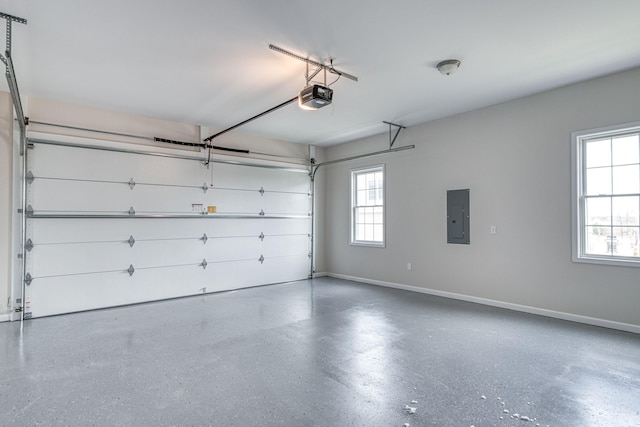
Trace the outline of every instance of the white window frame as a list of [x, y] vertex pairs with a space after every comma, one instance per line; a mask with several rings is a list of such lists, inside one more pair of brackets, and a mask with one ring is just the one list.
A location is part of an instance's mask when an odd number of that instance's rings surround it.
[[571, 164], [572, 218], [572, 258], [574, 262], [633, 267], [640, 267], [640, 258], [611, 255], [601, 255], [587, 254], [585, 250], [585, 199], [584, 195], [585, 187], [585, 164], [584, 145], [586, 141], [598, 138], [612, 137], [640, 132], [640, 122], [634, 122], [625, 124], [587, 130], [572, 132], [571, 137]]
[[[350, 245], [358, 246], [385, 247], [386, 237], [386, 172], [384, 164], [369, 166], [355, 169], [351, 169], [350, 174]], [[382, 241], [364, 240], [356, 240], [356, 202], [357, 184], [356, 179], [359, 174], [366, 173], [376, 172], [381, 171], [383, 175], [382, 196]]]

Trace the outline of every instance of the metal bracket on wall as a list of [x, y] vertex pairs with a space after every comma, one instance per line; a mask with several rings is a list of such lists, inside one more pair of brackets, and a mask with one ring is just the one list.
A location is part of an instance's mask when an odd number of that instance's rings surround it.
[[131, 234], [129, 238], [127, 241], [131, 248], [132, 247], [133, 247], [135, 243], [135, 240], [133, 236]]
[[343, 158], [328, 161], [316, 164], [312, 166], [312, 170], [310, 173], [311, 181], [314, 182], [316, 174], [320, 167], [343, 162], [364, 158], [387, 154], [410, 149], [414, 149], [416, 145], [408, 145], [394, 148], [390, 148], [385, 150], [374, 152]]
[[29, 252], [33, 249], [34, 245], [32, 239], [29, 238], [25, 244], [25, 249]]
[[265, 259], [263, 255], [262, 254], [258, 260], [258, 262], [259, 260], [262, 265]]
[[261, 232], [262, 233], [258, 236], [262, 242], [263, 241], [264, 241], [265, 236], [263, 232]]
[[[382, 122], [389, 125], [389, 148], [392, 148], [401, 130], [406, 128], [407, 127], [397, 124], [390, 122], [384, 121]], [[396, 130], [395, 137], [394, 135], [392, 139], [392, 127], [397, 127], [397, 132]]]
[[132, 177], [128, 183], [129, 187], [133, 190], [136, 184], [133, 178]]
[[25, 177], [27, 184], [32, 184], [35, 178], [35, 177], [32, 172], [33, 171], [29, 171]]
[[134, 274], [135, 270], [134, 266], [131, 263], [129, 267], [126, 271], [129, 273], [130, 277], [131, 276]]
[[207, 237], [206, 233], [199, 239], [203, 241], [203, 244], [206, 244], [208, 239], [208, 235]]

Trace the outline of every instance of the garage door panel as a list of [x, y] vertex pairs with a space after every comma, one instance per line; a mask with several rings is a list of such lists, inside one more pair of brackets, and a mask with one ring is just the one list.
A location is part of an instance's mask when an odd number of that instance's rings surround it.
[[272, 236], [265, 238], [262, 245], [264, 253], [270, 256], [279, 256], [302, 255], [308, 254], [310, 246], [310, 238], [306, 235], [285, 235], [281, 236]]
[[265, 205], [263, 200], [258, 192], [217, 191], [212, 194], [211, 201], [206, 204], [215, 205], [219, 213], [257, 214], [262, 210], [264, 210]]
[[107, 183], [80, 181], [40, 180], [35, 180], [31, 187], [32, 206], [36, 212], [46, 211], [67, 212], [92, 212], [96, 213], [111, 212], [126, 213], [135, 202], [134, 196], [129, 188], [124, 185], [116, 185]]
[[30, 221], [29, 236], [36, 243], [60, 243], [79, 242], [112, 241], [126, 242], [132, 235], [137, 242], [152, 239], [201, 238], [205, 233], [209, 234], [219, 227], [211, 226], [217, 219], [164, 219], [160, 218], [142, 219], [126, 218], [107, 221], [92, 219], [72, 218], [74, 219], [50, 219], [39, 221]]
[[307, 255], [297, 256], [281, 257], [267, 258], [264, 262], [265, 269], [264, 272], [263, 279], [267, 283], [277, 283], [305, 279], [308, 277], [309, 265], [309, 259]]
[[165, 299], [202, 293], [202, 289], [207, 287], [207, 272], [200, 267], [190, 265], [190, 267], [138, 270], [131, 276], [126, 271], [111, 273], [94, 274], [36, 279], [29, 286], [28, 304], [34, 317], [96, 309]]
[[258, 246], [259, 238], [236, 238], [220, 240], [216, 241], [215, 244], [207, 245], [205, 249], [205, 258], [209, 261], [213, 262], [220, 261], [229, 261], [253, 259], [258, 260], [262, 254], [259, 244]]
[[264, 203], [268, 205], [272, 211], [277, 213], [284, 212], [293, 212], [299, 215], [306, 215], [310, 213], [311, 206], [310, 197], [305, 194], [275, 193], [266, 193], [264, 197], [265, 201]]
[[266, 191], [287, 191], [305, 193], [309, 192], [309, 180], [308, 173], [304, 172], [294, 172], [272, 169], [252, 168], [248, 167], [240, 168], [234, 165], [227, 164], [213, 163], [213, 179], [210, 180], [215, 188], [239, 188], [259, 191], [262, 187]]
[[150, 212], [182, 213], [188, 214], [193, 212], [192, 205], [197, 204], [203, 205], [214, 204], [201, 188], [194, 185], [187, 187], [148, 185], [144, 186], [139, 185], [131, 189], [127, 184], [120, 184], [84, 181], [50, 180], [35, 180], [30, 187], [34, 211], [81, 212], [106, 213], [127, 213], [132, 206], [137, 213]]
[[[103, 271], [120, 270], [124, 271], [128, 268], [131, 257], [128, 245], [113, 243], [97, 243], [93, 244], [42, 245], [36, 245], [30, 254], [31, 275], [35, 277], [82, 274], [99, 272]], [[106, 252], [110, 256], [105, 256]]]
[[128, 182], [132, 179], [137, 183], [146, 183], [176, 185], [199, 185], [206, 181], [210, 180], [210, 173], [204, 164], [188, 160], [160, 157], [149, 157], [141, 161], [141, 157], [125, 153], [101, 151], [84, 150], [80, 153], [79, 148], [43, 145], [37, 145], [30, 152], [29, 168], [36, 178], [79, 179], [89, 179], [103, 181]]

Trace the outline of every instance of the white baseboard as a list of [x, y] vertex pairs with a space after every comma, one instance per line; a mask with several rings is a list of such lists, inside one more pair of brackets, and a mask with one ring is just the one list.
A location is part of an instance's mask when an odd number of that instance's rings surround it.
[[330, 276], [329, 275], [329, 273], [325, 272], [314, 272], [313, 274], [313, 278], [326, 277]]
[[370, 279], [331, 273], [324, 273], [325, 276], [380, 286], [404, 290], [459, 300], [491, 306], [517, 311], [548, 317], [580, 323], [640, 334], [640, 325], [626, 323], [568, 313], [512, 303], [438, 290]]
[[12, 320], [11, 314], [0, 314], [0, 322], [7, 322]]

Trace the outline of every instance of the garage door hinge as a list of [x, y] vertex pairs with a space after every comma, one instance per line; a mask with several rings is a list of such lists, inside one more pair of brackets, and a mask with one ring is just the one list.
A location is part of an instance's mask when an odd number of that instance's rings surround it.
[[132, 177], [128, 183], [129, 186], [131, 190], [133, 190], [136, 184], [133, 178]]
[[28, 171], [27, 175], [26, 176], [26, 181], [28, 184], [32, 184], [35, 178], [32, 172], [33, 171]]
[[261, 264], [263, 263], [265, 259], [263, 255], [262, 254], [258, 260], [258, 262], [259, 260]]
[[262, 242], [263, 241], [264, 241], [265, 236], [263, 232], [261, 232], [262, 233], [258, 236]]
[[260, 190], [259, 191], [259, 192], [261, 195], [262, 196], [264, 195], [265, 191], [263, 187], [262, 186]]
[[25, 244], [25, 249], [29, 252], [33, 249], [34, 245], [32, 239], [29, 238]]
[[264, 210], [262, 208], [259, 214], [260, 216], [264, 216], [265, 214]]
[[205, 232], [202, 237], [199, 239], [203, 241], [203, 244], [206, 244], [208, 240], [208, 237]]
[[133, 207], [130, 207], [129, 211], [128, 212], [129, 215], [134, 216], [136, 213]]
[[202, 184], [204, 185], [201, 187], [204, 193], [206, 193], [209, 187], [207, 186], [206, 182]]
[[203, 267], [203, 270], [206, 269], [206, 268], [208, 264], [206, 260], [207, 259], [203, 259], [202, 263], [199, 265]]
[[131, 234], [129, 238], [127, 241], [131, 248], [132, 247], [133, 247], [135, 243], [135, 240], [133, 236]]
[[32, 216], [34, 212], [34, 210], [31, 205], [28, 205], [26, 211], [27, 216]]
[[33, 277], [29, 274], [31, 273], [27, 273], [24, 280], [26, 285], [28, 286], [32, 283], [33, 279]]
[[135, 269], [132, 264], [131, 264], [127, 270], [127, 271], [131, 277], [134, 274], [135, 270]]

